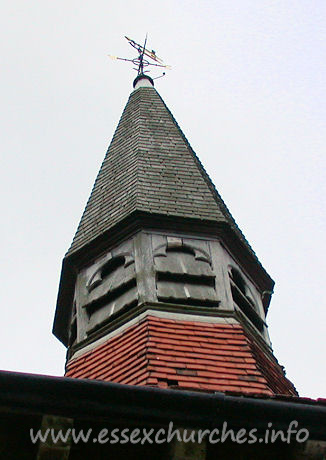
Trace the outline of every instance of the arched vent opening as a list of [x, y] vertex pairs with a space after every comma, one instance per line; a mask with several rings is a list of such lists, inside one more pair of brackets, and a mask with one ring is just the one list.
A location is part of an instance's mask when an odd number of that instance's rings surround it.
[[179, 304], [205, 306], [218, 306], [218, 302], [215, 288], [215, 275], [212, 270], [209, 258], [204, 254], [202, 250], [182, 244], [169, 244], [164, 248], [164, 252], [160, 251], [155, 257], [157, 295], [159, 301]]
[[250, 290], [246, 283], [244, 279], [238, 270], [233, 267], [229, 271], [230, 282], [231, 286], [232, 297], [234, 302], [260, 332], [263, 332], [264, 326], [264, 322], [255, 309], [257, 308], [255, 302], [252, 297]]
[[230, 275], [231, 279], [234, 283], [234, 284], [239, 290], [242, 294], [246, 296], [246, 284], [239, 271], [232, 267], [230, 270]]
[[121, 310], [137, 305], [138, 301], [138, 295], [134, 259], [132, 253], [122, 253], [110, 258], [103, 263], [90, 278], [87, 284], [88, 295], [83, 306], [86, 310], [89, 322], [87, 334], [92, 332], [106, 321], [113, 315], [117, 314]]

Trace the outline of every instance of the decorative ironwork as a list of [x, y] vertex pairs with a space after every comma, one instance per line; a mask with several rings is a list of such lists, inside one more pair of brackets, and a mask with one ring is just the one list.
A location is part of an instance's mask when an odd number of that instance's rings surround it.
[[[147, 41], [147, 35], [146, 33], [145, 41], [143, 46], [137, 43], [133, 40], [125, 36], [128, 42], [133, 48], [137, 50], [138, 54], [138, 57], [131, 59], [125, 58], [109, 55], [111, 59], [119, 60], [123, 61], [130, 62], [136, 66], [133, 70], [136, 70], [138, 75], [140, 75], [150, 72], [144, 69], [151, 66], [156, 67], [170, 69], [171, 67], [164, 64], [162, 59], [159, 58], [154, 50], [149, 51], [146, 47]], [[161, 76], [165, 75], [164, 72]], [[159, 76], [155, 78], [160, 78]]]

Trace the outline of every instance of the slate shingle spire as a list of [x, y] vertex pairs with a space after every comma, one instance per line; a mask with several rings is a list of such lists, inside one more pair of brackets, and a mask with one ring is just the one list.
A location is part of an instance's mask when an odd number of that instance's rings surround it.
[[274, 283], [261, 265], [252, 249], [244, 237], [171, 113], [155, 89], [149, 76], [140, 75], [137, 79], [100, 170], [71, 246], [64, 259], [53, 333], [68, 347], [67, 375], [74, 377], [96, 378], [124, 383], [210, 390], [295, 394], [295, 389], [287, 379], [272, 353], [265, 318]]
[[149, 77], [144, 77], [136, 82], [136, 88], [129, 98], [98, 175], [84, 213], [82, 217], [68, 255], [78, 250], [107, 231], [135, 211], [140, 211], [151, 214], [175, 216], [229, 224], [232, 228], [237, 228], [233, 219], [200, 162], [171, 113], [151, 83]]

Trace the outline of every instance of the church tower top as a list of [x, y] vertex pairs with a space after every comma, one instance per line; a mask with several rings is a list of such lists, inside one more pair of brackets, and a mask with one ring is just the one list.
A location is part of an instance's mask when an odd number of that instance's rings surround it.
[[[64, 258], [53, 333], [68, 347], [67, 376], [93, 378], [128, 383], [223, 391], [227, 388], [238, 391], [295, 394], [295, 389], [285, 377], [271, 350], [266, 321], [266, 315], [274, 283], [260, 263], [173, 116], [154, 87], [153, 79], [141, 72], [134, 81], [134, 86], [97, 177], [71, 246]], [[114, 350], [123, 355], [127, 349], [129, 355], [116, 361]], [[211, 365], [207, 372], [203, 369], [211, 359]], [[162, 361], [152, 363], [153, 356]], [[98, 350], [105, 350], [103, 357]], [[162, 370], [162, 363], [169, 369]]]

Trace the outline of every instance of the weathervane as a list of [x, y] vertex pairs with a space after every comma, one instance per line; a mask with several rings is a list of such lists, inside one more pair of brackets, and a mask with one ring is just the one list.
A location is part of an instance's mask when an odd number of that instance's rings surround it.
[[[164, 64], [162, 60], [156, 54], [154, 50], [150, 51], [151, 50], [146, 49], [147, 37], [147, 33], [144, 44], [143, 46], [126, 36], [125, 37], [130, 45], [138, 51], [138, 57], [133, 59], [129, 59], [110, 55], [108, 56], [112, 59], [120, 60], [124, 61], [131, 62], [137, 67], [133, 69], [137, 71], [138, 75], [142, 75], [150, 71], [143, 69], [149, 66], [164, 68], [169, 69], [172, 67]], [[165, 72], [163, 72], [163, 75], [155, 78], [159, 78], [165, 75]], [[144, 57], [150, 58], [154, 63]]]

